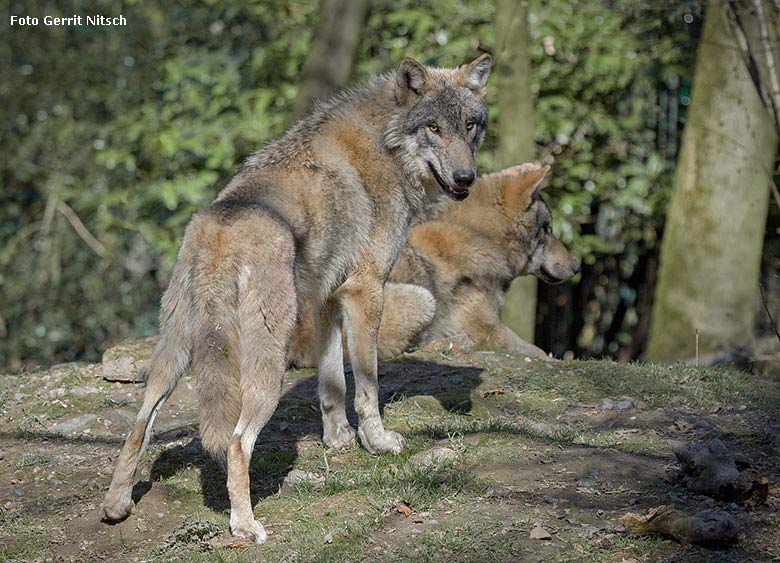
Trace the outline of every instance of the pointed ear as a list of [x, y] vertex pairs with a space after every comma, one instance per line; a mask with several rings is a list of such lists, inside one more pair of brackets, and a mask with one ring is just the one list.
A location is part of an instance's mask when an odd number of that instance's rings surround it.
[[406, 58], [401, 63], [398, 68], [396, 75], [396, 98], [399, 103], [405, 103], [423, 94], [429, 78], [428, 73], [424, 66], [410, 58]]
[[533, 198], [543, 187], [543, 181], [550, 169], [549, 165], [542, 166], [538, 163], [526, 163], [508, 168], [498, 172], [503, 178], [504, 197], [505, 201], [511, 205], [522, 205], [526, 208]]
[[487, 54], [483, 54], [471, 62], [460, 67], [460, 83], [464, 86], [470, 89], [479, 97], [483, 97], [485, 93], [485, 89], [492, 67], [492, 58]]

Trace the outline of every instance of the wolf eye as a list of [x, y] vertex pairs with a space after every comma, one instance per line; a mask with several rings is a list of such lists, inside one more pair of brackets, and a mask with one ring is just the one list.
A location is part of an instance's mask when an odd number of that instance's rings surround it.
[[440, 129], [439, 125], [437, 123], [433, 122], [428, 124], [427, 123], [427, 127], [431, 132], [435, 133], [439, 133]]
[[468, 131], [470, 131], [474, 128], [475, 124], [475, 122], [470, 120], [466, 122], [465, 126]]

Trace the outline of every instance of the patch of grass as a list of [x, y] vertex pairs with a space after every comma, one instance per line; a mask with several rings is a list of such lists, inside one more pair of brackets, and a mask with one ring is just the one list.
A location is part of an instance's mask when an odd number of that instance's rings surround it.
[[104, 397], [102, 402], [100, 406], [101, 409], [111, 409], [134, 405], [135, 401], [130, 398], [126, 398], [114, 399], [110, 397]]
[[171, 532], [171, 544], [184, 544], [205, 541], [215, 536], [223, 529], [223, 525], [214, 521], [204, 520], [186, 521]]
[[39, 454], [22, 455], [22, 458], [14, 465], [18, 469], [35, 466], [40, 466], [52, 464], [55, 459], [53, 455], [37, 453]]

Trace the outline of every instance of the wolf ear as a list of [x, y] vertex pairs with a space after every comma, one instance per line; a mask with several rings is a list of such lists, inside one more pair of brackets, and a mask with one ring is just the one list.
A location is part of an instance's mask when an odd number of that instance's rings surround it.
[[489, 78], [492, 66], [492, 58], [487, 54], [483, 54], [471, 62], [460, 67], [461, 76], [460, 81], [462, 85], [472, 90], [478, 97], [483, 97], [485, 93], [485, 87]]
[[424, 66], [410, 58], [406, 58], [400, 63], [396, 76], [396, 98], [398, 102], [405, 103], [409, 100], [424, 93], [425, 86], [428, 79], [428, 74]]
[[530, 204], [533, 198], [543, 187], [543, 181], [550, 169], [549, 165], [542, 166], [538, 163], [526, 163], [508, 168], [499, 172], [500, 175], [506, 179], [503, 184], [505, 201], [511, 205], [519, 205], [522, 203], [525, 208]]

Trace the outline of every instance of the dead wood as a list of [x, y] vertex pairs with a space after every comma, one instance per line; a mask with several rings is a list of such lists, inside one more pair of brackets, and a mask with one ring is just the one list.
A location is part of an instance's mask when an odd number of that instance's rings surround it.
[[768, 479], [751, 467], [748, 460], [743, 454], [730, 451], [720, 440], [716, 439], [706, 444], [702, 443], [690, 444], [679, 442], [669, 443], [681, 465], [681, 469], [671, 476], [693, 492], [722, 500], [743, 502], [750, 505], [766, 504], [769, 488]]
[[736, 521], [729, 513], [715, 510], [707, 510], [692, 516], [668, 506], [664, 505], [650, 509], [646, 515], [642, 515], [628, 512], [619, 518], [631, 534], [642, 535], [648, 535], [657, 534], [678, 541], [684, 545], [695, 543], [699, 544], [710, 545], [734, 543], [738, 540], [738, 525]]

